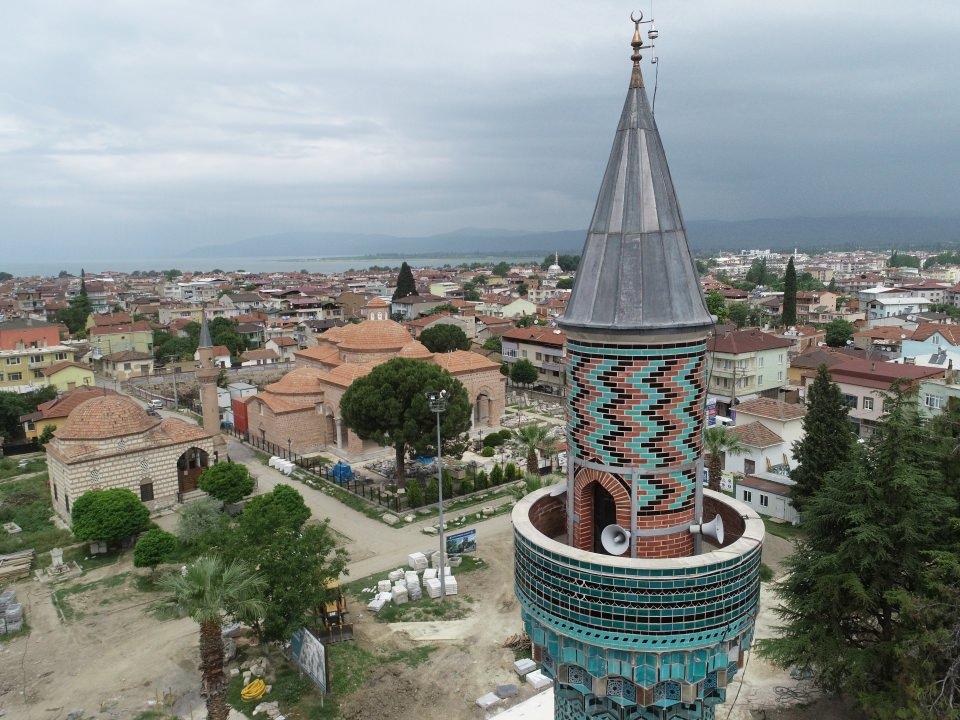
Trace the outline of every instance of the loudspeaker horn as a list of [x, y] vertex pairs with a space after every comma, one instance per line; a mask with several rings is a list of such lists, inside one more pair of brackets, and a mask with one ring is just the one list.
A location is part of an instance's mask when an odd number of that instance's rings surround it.
[[708, 523], [703, 523], [690, 526], [690, 532], [694, 534], [700, 534], [715, 541], [717, 544], [722, 545], [724, 541], [724, 528], [721, 516], [717, 515], [713, 520]]
[[602, 531], [601, 538], [601, 543], [605, 550], [612, 555], [622, 555], [630, 548], [630, 532], [616, 524], [610, 524]]

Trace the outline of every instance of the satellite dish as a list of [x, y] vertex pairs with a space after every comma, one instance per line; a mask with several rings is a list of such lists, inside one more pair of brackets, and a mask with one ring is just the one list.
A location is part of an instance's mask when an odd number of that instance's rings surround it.
[[717, 544], [722, 545], [724, 541], [724, 531], [723, 522], [721, 516], [717, 515], [713, 520], [705, 524], [703, 523], [691, 526], [689, 531], [693, 534], [700, 534], [715, 541]]
[[621, 555], [629, 549], [630, 541], [630, 535], [628, 531], [616, 524], [610, 524], [602, 531], [601, 538], [601, 543], [604, 549], [612, 555]]

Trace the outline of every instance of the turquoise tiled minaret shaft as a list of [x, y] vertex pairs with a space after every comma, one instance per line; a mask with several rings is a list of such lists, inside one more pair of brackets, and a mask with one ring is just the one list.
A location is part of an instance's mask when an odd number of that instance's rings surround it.
[[[706, 338], [713, 327], [693, 264], [666, 159], [640, 74], [640, 23], [635, 21], [633, 68], [630, 85], [567, 310], [560, 322], [567, 334], [568, 381], [568, 483], [529, 494], [514, 507], [516, 592], [535, 659], [554, 681], [556, 720], [712, 720], [731, 680], [744, 664], [758, 607], [762, 521], [748, 506], [701, 487]], [[691, 529], [720, 515], [726, 533], [721, 547], [707, 546]], [[611, 525], [619, 525], [626, 540], [609, 555], [600, 532]]]

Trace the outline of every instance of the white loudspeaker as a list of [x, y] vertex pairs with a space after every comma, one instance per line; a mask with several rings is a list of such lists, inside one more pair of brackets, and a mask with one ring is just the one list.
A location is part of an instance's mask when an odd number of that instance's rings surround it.
[[723, 522], [721, 516], [717, 515], [713, 520], [708, 523], [695, 525], [690, 526], [690, 532], [694, 534], [700, 534], [715, 541], [717, 544], [722, 545], [724, 541], [724, 531]]
[[630, 532], [616, 524], [610, 524], [602, 531], [601, 538], [601, 543], [605, 550], [612, 555], [622, 555], [630, 548]]

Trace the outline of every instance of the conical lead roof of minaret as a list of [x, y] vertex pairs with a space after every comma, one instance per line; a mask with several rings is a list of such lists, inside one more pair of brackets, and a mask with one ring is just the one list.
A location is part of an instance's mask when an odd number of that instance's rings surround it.
[[687, 241], [682, 217], [659, 134], [652, 114], [639, 69], [636, 64], [582, 253], [572, 294], [560, 323], [563, 327], [623, 331], [648, 331], [702, 327], [712, 325]]

